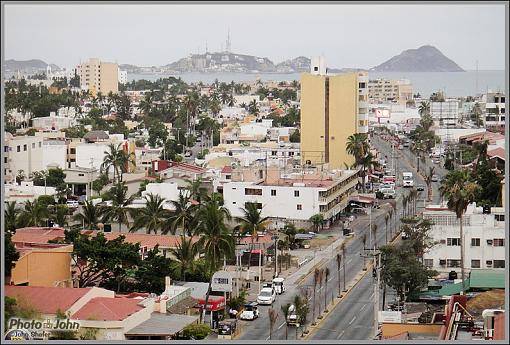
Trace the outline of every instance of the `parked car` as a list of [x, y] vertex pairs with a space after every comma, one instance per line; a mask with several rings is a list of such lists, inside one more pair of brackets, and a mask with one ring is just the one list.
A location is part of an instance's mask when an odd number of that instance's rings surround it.
[[272, 305], [274, 302], [276, 298], [276, 293], [274, 289], [272, 288], [266, 287], [262, 289], [257, 297], [257, 303], [263, 305]]
[[438, 158], [434, 159], [431, 161], [435, 164], [440, 164], [441, 163], [440, 159], [436, 159]]
[[431, 179], [432, 182], [438, 182], [439, 178], [438, 175], [434, 174]]
[[422, 184], [418, 185], [417, 184], [416, 189], [418, 191], [424, 191], [425, 188], [424, 185], [420, 185]]
[[80, 203], [76, 200], [67, 200], [67, 202], [66, 203], [69, 208], [78, 208], [79, 204]]

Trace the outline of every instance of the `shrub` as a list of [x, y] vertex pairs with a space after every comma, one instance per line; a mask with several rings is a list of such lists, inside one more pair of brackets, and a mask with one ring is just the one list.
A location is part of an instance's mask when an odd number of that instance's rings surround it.
[[208, 336], [211, 331], [210, 326], [205, 324], [193, 324], [186, 326], [183, 330], [183, 337], [186, 339], [192, 339], [199, 340], [203, 339]]

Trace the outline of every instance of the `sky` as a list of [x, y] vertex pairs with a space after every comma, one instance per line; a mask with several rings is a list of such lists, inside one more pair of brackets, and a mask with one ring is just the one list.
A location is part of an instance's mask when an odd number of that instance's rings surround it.
[[27, 60], [38, 59], [64, 67], [73, 67], [89, 57], [96, 57], [106, 61], [143, 66], [161, 66], [175, 61], [192, 53], [204, 53], [206, 45], [211, 52], [224, 50], [228, 31], [230, 30], [231, 50], [236, 53], [267, 57], [276, 63], [299, 56], [324, 55], [327, 66], [337, 68], [371, 68], [408, 49], [414, 49], [427, 44], [434, 46], [466, 70], [474, 70], [477, 62], [480, 70], [505, 70], [505, 8], [503, 4], [483, 5], [408, 5], [404, 4], [384, 5], [362, 4], [358, 5], [336, 4], [321, 5], [313, 4], [264, 5], [232, 4], [227, 5], [119, 4], [114, 5], [42, 4], [6, 4], [4, 8], [3, 33], [5, 59]]

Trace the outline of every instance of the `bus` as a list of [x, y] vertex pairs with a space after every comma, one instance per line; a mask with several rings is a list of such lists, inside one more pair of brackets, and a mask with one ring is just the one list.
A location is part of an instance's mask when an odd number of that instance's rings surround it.
[[404, 172], [402, 173], [403, 179], [403, 187], [406, 188], [412, 188], [414, 185], [413, 176], [412, 172]]

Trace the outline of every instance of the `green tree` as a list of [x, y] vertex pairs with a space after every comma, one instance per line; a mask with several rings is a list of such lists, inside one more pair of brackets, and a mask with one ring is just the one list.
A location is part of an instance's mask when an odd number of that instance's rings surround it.
[[483, 125], [483, 121], [481, 117], [482, 113], [479, 102], [475, 103], [470, 113], [470, 118], [473, 123], [479, 128]]
[[319, 213], [310, 217], [309, 221], [311, 222], [314, 228], [315, 232], [318, 232], [320, 228], [321, 228], [324, 226], [324, 222], [325, 222], [323, 214]]
[[208, 336], [211, 331], [210, 327], [209, 325], [201, 324], [191, 324], [183, 328], [183, 338], [185, 339], [196, 340], [200, 340], [204, 339]]
[[17, 207], [16, 206], [16, 202], [12, 201], [14, 202], [9, 202], [5, 204], [4, 218], [5, 230], [9, 232], [16, 232], [14, 231], [18, 228], [19, 218], [19, 213], [20, 213]]
[[169, 134], [167, 129], [163, 123], [158, 121], [151, 124], [151, 125], [148, 129], [149, 134], [148, 143], [151, 147], [160, 147], [164, 145], [164, 144], [168, 139]]
[[203, 183], [202, 179], [199, 177], [193, 180], [186, 180], [187, 186], [187, 190], [189, 191], [189, 195], [191, 199], [196, 200], [200, 205], [207, 195], [208, 191], [204, 186], [203, 188]]
[[429, 203], [432, 199], [432, 180], [435, 173], [435, 168], [433, 167], [429, 167], [429, 171], [427, 175], [425, 175], [425, 182], [427, 186], [427, 201], [429, 201]]
[[108, 175], [109, 174], [102, 172], [92, 183], [92, 190], [96, 192], [99, 195], [103, 189], [110, 181]]
[[177, 201], [172, 200], [171, 203], [175, 209], [169, 219], [169, 226], [168, 230], [174, 235], [179, 227], [183, 235], [187, 234], [191, 236], [193, 230], [193, 226], [195, 219], [195, 212], [197, 209], [196, 205], [193, 205], [190, 200], [189, 193], [185, 193], [181, 191], [179, 194], [179, 197]]
[[148, 251], [145, 258], [141, 262], [136, 271], [135, 275], [137, 291], [143, 291], [152, 293], [161, 294], [165, 289], [165, 277], [170, 276], [172, 260], [161, 255], [159, 251], [159, 247], [155, 246], [152, 250]]
[[471, 175], [472, 180], [480, 186], [480, 190], [475, 200], [478, 205], [496, 206], [500, 194], [502, 177], [494, 170], [489, 165], [489, 160], [487, 154], [487, 150], [488, 142], [485, 142], [477, 147], [479, 152], [475, 167], [474, 168]]
[[112, 198], [112, 205], [105, 208], [103, 215], [103, 221], [116, 221], [118, 224], [119, 232], [121, 232], [121, 225], [126, 224], [129, 228], [129, 215], [131, 211], [127, 206], [132, 202], [133, 196], [127, 198], [127, 194], [128, 188], [125, 182], [118, 182], [108, 191]]
[[36, 200], [32, 202], [30, 201], [26, 201], [22, 212], [20, 215], [20, 222], [25, 226], [34, 226], [36, 227], [41, 226], [45, 226], [48, 214], [48, 210], [45, 205], [44, 205]]
[[[235, 244], [231, 232], [224, 222], [231, 220], [230, 212], [224, 207], [220, 205], [217, 199], [212, 198], [200, 209], [197, 215], [199, 221], [196, 232], [201, 236], [196, 245], [203, 250], [205, 257], [209, 264], [209, 283], [205, 299], [204, 305], [207, 306], [211, 290], [212, 276], [219, 266], [222, 259], [226, 258], [230, 258], [234, 256], [235, 248]], [[205, 314], [206, 308], [203, 309], [202, 319]]]
[[80, 213], [74, 214], [74, 220], [82, 223], [84, 228], [88, 229], [93, 230], [97, 229], [97, 225], [100, 221], [104, 213], [104, 209], [100, 206], [95, 205], [90, 201], [85, 201], [85, 202], [81, 209]]
[[14, 267], [16, 262], [19, 258], [19, 254], [11, 240], [12, 238], [13, 233], [9, 232], [5, 232], [4, 235], [4, 245], [5, 253], [4, 251], [5, 267], [5, 277], [9, 277], [11, 275], [11, 271]]
[[193, 241], [193, 237], [186, 238], [186, 236], [181, 235], [180, 240], [176, 247], [171, 249], [170, 252], [175, 261], [173, 262], [171, 267], [173, 272], [175, 276], [179, 277], [179, 280], [186, 281], [186, 273], [193, 272], [196, 268], [196, 261], [198, 254], [198, 248]]
[[131, 233], [142, 228], [145, 229], [147, 234], [153, 233], [157, 234], [162, 231], [166, 221], [170, 215], [170, 212], [164, 209], [163, 206], [165, 199], [151, 193], [145, 197], [146, 201], [145, 207], [138, 209], [133, 210], [134, 216], [134, 221], [133, 225], [130, 230]]
[[45, 186], [45, 176], [46, 178], [46, 186], [51, 187], [56, 187], [60, 185], [65, 183], [65, 179], [66, 175], [61, 168], [51, 168], [46, 171], [36, 172], [33, 173], [33, 179], [34, 185], [39, 186]]
[[300, 133], [299, 129], [297, 129], [290, 135], [289, 139], [291, 143], [299, 143], [300, 141]]
[[454, 211], [459, 221], [461, 252], [461, 268], [462, 290], [464, 293], [465, 289], [465, 274], [464, 252], [465, 250], [463, 228], [463, 217], [468, 205], [475, 201], [480, 191], [480, 186], [473, 182], [468, 170], [454, 170], [449, 172], [441, 182], [440, 191], [441, 195], [447, 199], [447, 205], [450, 210]]

